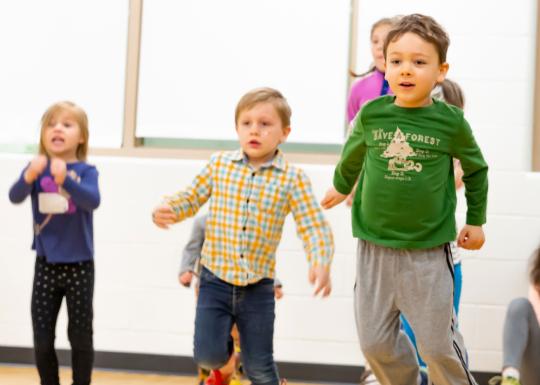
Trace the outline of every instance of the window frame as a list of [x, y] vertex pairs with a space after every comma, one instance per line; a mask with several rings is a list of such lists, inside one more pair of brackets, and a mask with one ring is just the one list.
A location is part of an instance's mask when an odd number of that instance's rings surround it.
[[[157, 138], [136, 138], [138, 90], [141, 38], [142, 15], [144, 6], [144, 0], [129, 0], [128, 43], [126, 66], [125, 106], [122, 148], [117, 149], [91, 148], [89, 153], [104, 155], [153, 157], [207, 159], [213, 152], [225, 149], [238, 148], [235, 141], [221, 141], [189, 139]], [[338, 144], [283, 143], [282, 147], [287, 154], [287, 158], [301, 163], [332, 164], [337, 163], [342, 146]], [[351, 69], [355, 57], [354, 50], [356, 44], [354, 31], [356, 31], [356, 9], [358, 0], [351, 0], [351, 14], [348, 64]], [[344, 97], [347, 97], [348, 89], [353, 79], [349, 77]], [[346, 133], [346, 117], [344, 111], [344, 134]]]
[[540, 0], [537, 1], [536, 26], [536, 41], [535, 45], [536, 49], [535, 60], [535, 71], [534, 90], [533, 113], [532, 152], [532, 171], [540, 172]]

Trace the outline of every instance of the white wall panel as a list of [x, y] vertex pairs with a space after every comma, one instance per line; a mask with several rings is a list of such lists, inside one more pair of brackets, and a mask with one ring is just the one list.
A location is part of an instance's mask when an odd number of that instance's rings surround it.
[[109, 1], [105, 0], [86, 1], [82, 0], [24, 0], [14, 2], [0, 1], [0, 35], [2, 39], [2, 63], [0, 70], [0, 144], [39, 144], [40, 118], [47, 108], [56, 101], [70, 100], [81, 106], [89, 115], [90, 141], [91, 146], [110, 147], [120, 147], [123, 127], [124, 93], [127, 40], [128, 0]]

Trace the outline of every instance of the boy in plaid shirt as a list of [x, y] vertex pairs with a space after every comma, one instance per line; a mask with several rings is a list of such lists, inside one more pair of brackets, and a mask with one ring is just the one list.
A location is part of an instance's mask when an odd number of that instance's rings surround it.
[[253, 384], [279, 384], [279, 378], [273, 355], [274, 308], [275, 304], [273, 285], [275, 273], [275, 253], [280, 240], [286, 215], [292, 213], [309, 262], [309, 281], [315, 285], [315, 295], [328, 296], [331, 290], [330, 267], [333, 254], [333, 239], [331, 231], [312, 192], [310, 181], [303, 171], [288, 164], [278, 146], [285, 141], [290, 131], [291, 108], [279, 91], [269, 88], [259, 88], [246, 93], [238, 103], [235, 114], [235, 122], [241, 150], [215, 154], [187, 189], [169, 197], [167, 203], [159, 206], [152, 212], [153, 221], [158, 227], [165, 228], [195, 214], [202, 205], [212, 196], [206, 226], [206, 237], [201, 256], [202, 267], [195, 323], [194, 357], [199, 366], [209, 369], [218, 369], [229, 360], [233, 347], [230, 335], [232, 325], [236, 323], [239, 331], [244, 369]]

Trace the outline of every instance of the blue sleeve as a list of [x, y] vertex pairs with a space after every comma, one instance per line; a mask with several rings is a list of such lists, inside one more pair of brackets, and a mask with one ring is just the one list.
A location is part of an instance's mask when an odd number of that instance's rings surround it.
[[23, 202], [26, 198], [32, 191], [34, 184], [35, 183], [27, 184], [24, 178], [24, 174], [27, 168], [26, 166], [21, 173], [19, 179], [14, 183], [9, 192], [9, 198], [12, 203], [19, 203]]
[[75, 181], [69, 176], [67, 176], [62, 186], [70, 195], [76, 206], [84, 210], [91, 211], [96, 209], [100, 203], [100, 195], [98, 185], [98, 172], [96, 168], [92, 167], [86, 170], [82, 173], [80, 182]]

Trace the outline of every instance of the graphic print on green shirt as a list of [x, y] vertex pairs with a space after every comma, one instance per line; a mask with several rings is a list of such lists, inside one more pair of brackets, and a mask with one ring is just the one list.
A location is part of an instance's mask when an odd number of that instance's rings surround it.
[[473, 225], [485, 224], [487, 197], [487, 166], [461, 110], [436, 100], [429, 106], [418, 108], [405, 108], [394, 105], [394, 96], [385, 96], [366, 104], [353, 122], [354, 128], [344, 148], [334, 176], [334, 186], [340, 193], [348, 194], [362, 171], [352, 209], [353, 229], [354, 236], [385, 246], [399, 248], [427, 248], [436, 246], [455, 239], [456, 235], [454, 218], [456, 202], [452, 157], [460, 159], [464, 172], [464, 181], [468, 206], [467, 223]]

